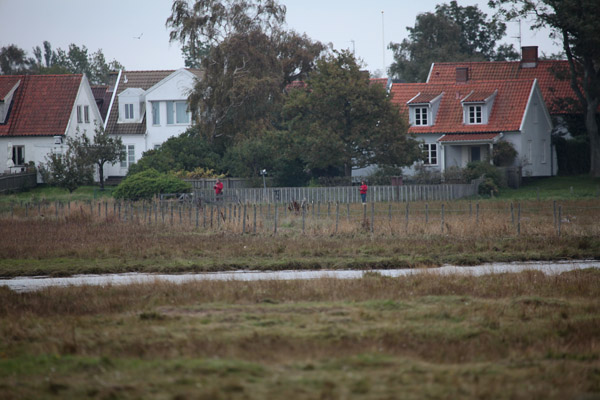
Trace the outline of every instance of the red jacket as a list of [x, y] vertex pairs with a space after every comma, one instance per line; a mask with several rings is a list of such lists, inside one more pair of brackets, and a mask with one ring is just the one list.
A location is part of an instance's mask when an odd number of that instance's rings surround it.
[[367, 186], [368, 185], [364, 184], [360, 186], [360, 194], [366, 194], [367, 192]]
[[223, 183], [221, 182], [217, 182], [214, 186], [215, 194], [218, 195], [222, 193], [223, 187]]

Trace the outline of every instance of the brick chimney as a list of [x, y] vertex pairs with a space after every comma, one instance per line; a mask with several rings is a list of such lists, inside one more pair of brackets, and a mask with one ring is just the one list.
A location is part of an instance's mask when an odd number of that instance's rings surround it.
[[521, 68], [536, 68], [538, 61], [538, 46], [522, 46], [522, 53]]
[[468, 81], [468, 67], [457, 67], [456, 70], [456, 82], [459, 83], [464, 83]]

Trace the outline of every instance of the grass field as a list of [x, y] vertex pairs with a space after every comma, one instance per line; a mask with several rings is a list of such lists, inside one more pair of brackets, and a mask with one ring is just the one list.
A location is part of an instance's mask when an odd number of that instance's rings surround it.
[[589, 399], [600, 398], [600, 271], [582, 270], [551, 276], [533, 272], [482, 277], [422, 275], [400, 278], [387, 278], [367, 273], [362, 279], [273, 282], [207, 282], [176, 285], [163, 283], [101, 288], [58, 288], [19, 294], [0, 287], [0, 398], [247, 399], [387, 399], [407, 398]]

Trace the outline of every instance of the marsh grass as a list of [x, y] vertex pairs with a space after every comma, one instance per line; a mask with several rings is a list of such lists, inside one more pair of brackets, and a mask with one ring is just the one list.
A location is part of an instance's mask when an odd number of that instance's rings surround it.
[[179, 285], [162, 282], [124, 286], [53, 288], [27, 293], [17, 293], [0, 288], [0, 384], [4, 398], [41, 398], [66, 397], [272, 399], [356, 398], [365, 399], [402, 398], [576, 398], [599, 394], [600, 342], [600, 273], [596, 270], [582, 270], [550, 276], [537, 272], [476, 277], [427, 274], [398, 278], [383, 277], [371, 272], [356, 280], [321, 279], [308, 281], [200, 282]]
[[259, 269], [265, 270], [343, 268], [403, 268], [437, 266], [446, 263], [469, 265], [491, 262], [596, 258], [600, 255], [600, 206], [596, 200], [580, 200], [560, 203], [531, 201], [520, 203], [520, 220], [517, 205], [506, 202], [490, 202], [479, 205], [473, 202], [376, 204], [372, 216], [369, 205], [366, 219], [362, 205], [353, 205], [348, 213], [346, 207], [340, 207], [341, 215], [321, 213], [312, 217], [313, 209], [305, 217], [303, 230], [302, 215], [279, 211], [277, 234], [274, 230], [274, 208], [257, 213], [257, 227], [254, 235], [253, 214], [247, 212], [246, 229], [244, 234], [239, 209], [225, 215], [218, 224], [202, 220], [202, 214], [199, 210], [197, 223], [195, 209], [178, 209], [173, 205], [173, 223], [170, 208], [165, 212], [166, 218], [149, 213], [148, 205], [122, 205], [121, 216], [115, 215], [116, 205], [75, 203], [69, 207], [62, 205], [56, 213], [55, 204], [18, 210], [0, 219], [0, 277], [23, 275], [69, 275], [78, 273], [151, 272], [178, 272]]

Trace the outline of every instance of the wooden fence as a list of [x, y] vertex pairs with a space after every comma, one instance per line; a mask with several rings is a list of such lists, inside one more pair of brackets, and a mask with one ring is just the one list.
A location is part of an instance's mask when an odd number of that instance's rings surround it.
[[[359, 203], [361, 199], [358, 186], [349, 186], [345, 187], [297, 187], [265, 188], [240, 188], [224, 190], [224, 195], [221, 201], [255, 204], [260, 203], [282, 203], [287, 204], [292, 202], [325, 203], [329, 202], [350, 203]], [[398, 186], [370, 186], [367, 195], [367, 202], [401, 202], [424, 201], [449, 201], [471, 196], [477, 195], [480, 181], [476, 180], [469, 184], [410, 185]], [[211, 203], [217, 201], [213, 189], [193, 189], [194, 196], [202, 202]]]
[[25, 173], [5, 174], [0, 175], [0, 193], [4, 193], [16, 191], [22, 191], [22, 190], [34, 187], [37, 185], [37, 172], [23, 172]]

